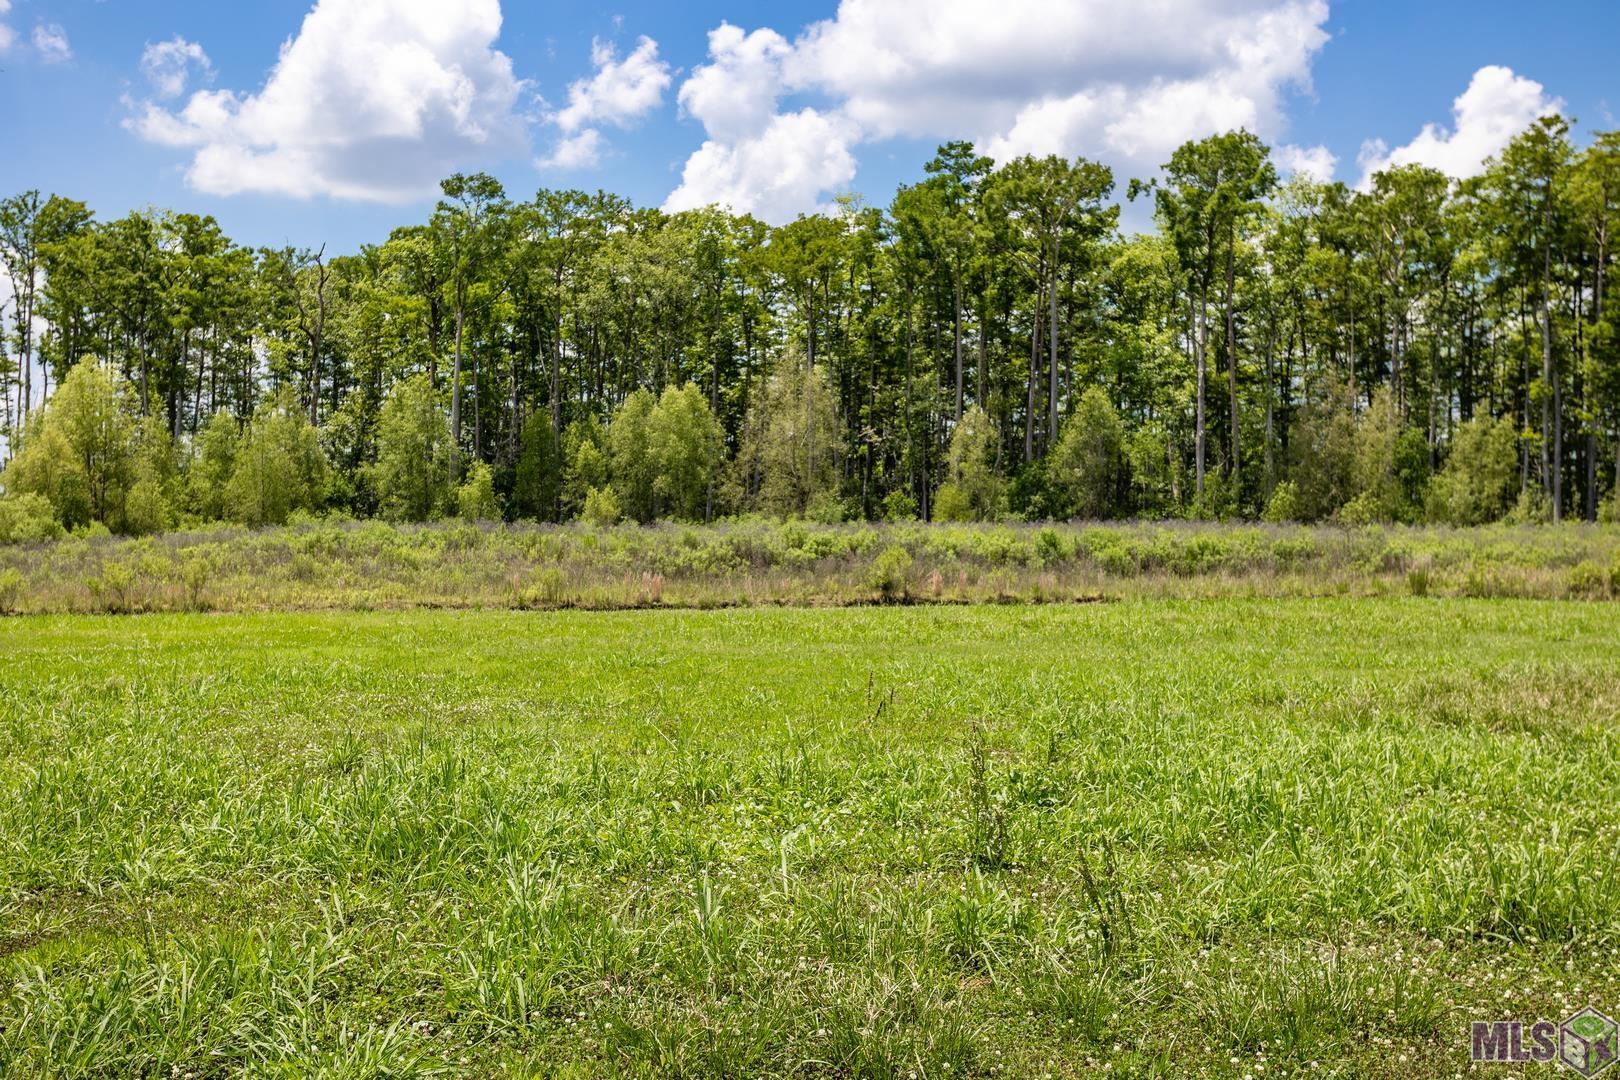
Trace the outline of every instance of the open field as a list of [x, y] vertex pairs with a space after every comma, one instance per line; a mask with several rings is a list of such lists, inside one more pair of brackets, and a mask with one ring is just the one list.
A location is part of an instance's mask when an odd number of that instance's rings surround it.
[[76, 537], [51, 543], [0, 545], [0, 614], [438, 608], [593, 609], [914, 603], [1043, 603], [1126, 597], [1438, 596], [1603, 599], [1620, 597], [1620, 530], [1611, 525], [1357, 528], [1171, 523], [1020, 525], [823, 525], [748, 520], [708, 527], [607, 528], [456, 523], [426, 526], [328, 521], [257, 531], [228, 527], [142, 538]]
[[1620, 1006], [1613, 951], [1620, 942], [1620, 605], [1397, 598], [1127, 602], [1079, 606], [600, 612], [407, 612], [22, 618], [0, 622], [0, 1076], [298, 1075], [1081, 1076], [1442, 1076], [1466, 1071], [1468, 1021]]

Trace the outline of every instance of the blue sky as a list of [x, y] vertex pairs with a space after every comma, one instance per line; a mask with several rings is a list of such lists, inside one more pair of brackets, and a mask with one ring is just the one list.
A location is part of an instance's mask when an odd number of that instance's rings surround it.
[[1486, 0], [995, 0], [927, 0], [583, 5], [487, 0], [0, 0], [0, 99], [8, 124], [0, 190], [38, 188], [84, 199], [105, 218], [150, 205], [212, 213], [242, 243], [320, 245], [348, 251], [428, 212], [435, 178], [458, 170], [488, 169], [522, 198], [543, 186], [605, 187], [643, 204], [677, 207], [719, 200], [778, 221], [851, 190], [884, 203], [946, 137], [972, 137], [1000, 158], [1023, 152], [1082, 154], [1107, 161], [1123, 177], [1147, 174], [1177, 141], [1243, 123], [1276, 144], [1281, 163], [1354, 182], [1382, 162], [1420, 160], [1465, 175], [1527, 119], [1560, 102], [1582, 133], [1616, 126], [1620, 83], [1612, 74], [1620, 3], [1584, 0], [1549, 6]]

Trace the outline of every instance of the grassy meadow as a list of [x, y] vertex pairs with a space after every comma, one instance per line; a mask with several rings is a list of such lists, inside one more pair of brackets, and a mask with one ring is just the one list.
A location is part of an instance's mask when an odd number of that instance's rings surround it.
[[1092, 524], [821, 524], [744, 519], [714, 526], [598, 527], [454, 522], [423, 526], [315, 519], [291, 527], [256, 530], [222, 526], [137, 538], [85, 535], [47, 543], [0, 545], [0, 614], [479, 608], [594, 610], [890, 603], [1044, 603], [1128, 597], [1259, 597], [1419, 595], [1593, 600], [1620, 597], [1620, 531], [1610, 525], [1499, 525], [1480, 528], [1287, 526], [1175, 522]]
[[627, 1076], [1451, 1076], [1467, 1072], [1468, 1021], [1620, 1006], [1620, 776], [1620, 604], [1413, 596], [1402, 567], [1384, 597], [1137, 599], [1095, 604], [587, 611], [400, 611], [30, 616], [0, 622], [0, 1076]]

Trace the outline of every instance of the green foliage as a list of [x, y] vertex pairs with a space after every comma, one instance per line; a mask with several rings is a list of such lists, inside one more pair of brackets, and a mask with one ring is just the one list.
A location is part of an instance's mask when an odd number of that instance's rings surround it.
[[1518, 484], [1518, 437], [1511, 420], [1480, 417], [1461, 426], [1453, 433], [1444, 465], [1429, 485], [1427, 510], [1431, 520], [1457, 525], [1472, 525], [1496, 520], [1504, 516], [1512, 505]]
[[15, 494], [0, 496], [0, 544], [21, 543], [37, 543], [62, 537], [66, 531], [56, 519], [53, 506], [45, 496], [34, 492], [22, 492]]
[[[1620, 881], [1607, 871], [1619, 781], [1608, 767], [1617, 605], [1386, 599], [930, 608], [764, 609], [743, 614], [556, 611], [539, 620], [486, 611], [251, 613], [224, 619], [0, 619], [8, 767], [0, 772], [6, 979], [0, 982], [0, 1060], [8, 1077], [168, 1075], [685, 1077], [1414, 1076], [1465, 1074], [1469, 1019], [1498, 1015], [1506, 987], [1525, 1016], [1568, 1016], [1572, 973], [1547, 956], [1605, 955], [1620, 936]], [[595, 587], [547, 564], [517, 584], [538, 606], [571, 607]], [[672, 530], [564, 530], [533, 535], [643, 545]], [[104, 591], [102, 605], [144, 607], [153, 595], [145, 572]], [[1612, 1001], [1620, 979], [1583, 971], [1580, 992]], [[438, 539], [446, 531], [367, 524], [358, 533]], [[917, 536], [1021, 535], [1017, 528], [921, 530]], [[347, 532], [322, 528], [279, 534], [313, 546]], [[1274, 530], [1166, 529], [1232, 539]]]
[[562, 449], [564, 464], [563, 487], [563, 517], [568, 518], [579, 516], [591, 490], [609, 486], [609, 462], [606, 450], [606, 433], [593, 415], [570, 423], [565, 429], [562, 440]]
[[124, 525], [126, 498], [135, 474], [135, 424], [119, 381], [94, 358], [75, 365], [45, 407], [33, 417], [19, 441], [18, 451], [0, 475], [0, 483], [9, 494], [37, 494], [48, 500], [59, 523], [71, 529], [99, 520], [120, 531]]
[[291, 391], [284, 390], [259, 406], [240, 439], [224, 498], [232, 519], [253, 527], [284, 524], [295, 511], [314, 512], [324, 504], [329, 468], [316, 432]]
[[397, 383], [384, 405], [379, 420], [378, 457], [371, 474], [384, 514], [393, 520], [432, 521], [445, 513], [450, 496], [450, 428], [437, 396], [425, 375], [418, 375]]
[[648, 421], [648, 440], [656, 474], [654, 489], [662, 512], [679, 520], [700, 521], [707, 517], [714, 483], [723, 455], [723, 433], [702, 392], [695, 383], [688, 382], [681, 388], [670, 387], [665, 390]]
[[655, 501], [658, 467], [651, 440], [652, 420], [658, 401], [649, 390], [637, 389], [627, 396], [615, 412], [607, 430], [607, 442], [609, 469], [617, 502], [625, 516], [642, 523], [652, 522], [656, 515]]
[[908, 490], [897, 488], [890, 491], [883, 500], [883, 519], [891, 523], [917, 521], [919, 510], [916, 500]]
[[943, 522], [967, 522], [976, 520], [976, 509], [971, 498], [963, 486], [954, 481], [947, 481], [936, 491], [932, 509], [935, 520]]
[[966, 411], [953, 430], [947, 453], [948, 480], [935, 496], [934, 511], [936, 518], [947, 521], [985, 521], [997, 519], [1004, 511], [1002, 479], [997, 472], [995, 463], [998, 435], [993, 423], [982, 408], [975, 406]]
[[456, 498], [458, 514], [462, 519], [470, 521], [499, 521], [502, 516], [501, 504], [494, 489], [494, 474], [491, 466], [483, 462], [475, 462], [468, 468], [463, 482], [457, 489]]
[[1301, 521], [1318, 521], [1332, 516], [1356, 494], [1357, 449], [1353, 391], [1348, 384], [1329, 378], [1308, 392], [1290, 447], [1289, 477], [1297, 488], [1297, 512]]
[[[1248, 130], [1186, 141], [1130, 197], [1151, 196], [1159, 232], [1121, 235], [1113, 171], [1093, 160], [1027, 155], [994, 162], [968, 142], [948, 141], [886, 207], [850, 199], [777, 227], [717, 208], [666, 214], [603, 192], [549, 191], [515, 202], [486, 174], [450, 176], [431, 215], [349, 255], [235, 245], [208, 216], [148, 209], [103, 221], [80, 202], [28, 192], [0, 201], [0, 263], [12, 287], [0, 376], [17, 454], [5, 489], [42, 495], [67, 527], [149, 532], [190, 520], [277, 520], [311, 512], [281, 497], [286, 467], [261, 455], [243, 468], [254, 490], [230, 492], [254, 405], [281, 388], [318, 437], [331, 467], [315, 501], [325, 509], [422, 521], [455, 511], [467, 464], [487, 461], [514, 517], [561, 522], [579, 515], [591, 490], [612, 485], [624, 512], [639, 522], [765, 512], [786, 518], [882, 517], [910, 497], [929, 518], [1228, 517], [1260, 511], [1259, 496], [1291, 480], [1299, 518], [1407, 524], [1430, 506], [1470, 500], [1454, 480], [1431, 501], [1428, 474], [1462, 414], [1513, 418], [1524, 453], [1520, 521], [1613, 512], [1620, 370], [1616, 363], [1620, 134], [1593, 132], [1572, 143], [1568, 119], [1548, 115], [1510, 140], [1480, 175], [1460, 184], [1421, 164], [1378, 170], [1358, 191], [1298, 175], [1281, 187], [1271, 149]], [[182, 468], [166, 466], [157, 428], [187, 452]], [[64, 399], [53, 410], [35, 407], [42, 381]]]
[[776, 365], [756, 403], [757, 419], [749, 425], [753, 444], [743, 458], [757, 460], [762, 478], [751, 496], [758, 508], [782, 517], [808, 514], [815, 507], [836, 504], [836, 463], [841, 444], [834, 399], [824, 368], [808, 369], [803, 356], [788, 349]]
[[901, 545], [889, 545], [873, 561], [868, 572], [868, 583], [884, 601], [891, 601], [902, 598], [908, 593], [910, 576], [914, 561], [912, 555]]
[[1300, 500], [1298, 488], [1294, 481], [1288, 480], [1280, 483], [1275, 487], [1263, 511], [1262, 520], [1269, 523], [1278, 524], [1300, 521]]
[[1090, 386], [1082, 396], [1074, 412], [1065, 423], [1047, 465], [1047, 475], [1054, 490], [1059, 494], [1068, 516], [1091, 519], [1116, 517], [1122, 508], [1125, 471], [1123, 426], [1111, 400], [1100, 388]]
[[607, 527], [617, 524], [624, 516], [617, 495], [612, 487], [590, 488], [585, 499], [580, 518], [588, 524], [600, 527]]
[[192, 513], [207, 521], [223, 521], [229, 516], [228, 486], [236, 467], [236, 461], [241, 441], [241, 427], [236, 417], [228, 411], [220, 410], [214, 414], [193, 440], [192, 459], [186, 472], [187, 504]]
[[1410, 520], [1413, 508], [1407, 503], [1406, 490], [1398, 471], [1403, 426], [1391, 389], [1381, 386], [1375, 393], [1371, 404], [1359, 419], [1354, 445], [1351, 471], [1352, 485], [1356, 493], [1351, 501], [1357, 509], [1346, 518], [1362, 523]]
[[557, 520], [563, 481], [563, 465], [562, 446], [552, 426], [549, 414], [537, 409], [525, 423], [521, 435], [521, 448], [514, 476], [511, 509], [515, 518], [538, 520]]

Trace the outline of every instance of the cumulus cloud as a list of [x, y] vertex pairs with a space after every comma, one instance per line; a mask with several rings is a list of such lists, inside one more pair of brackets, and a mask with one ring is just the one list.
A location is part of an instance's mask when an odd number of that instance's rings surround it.
[[668, 205], [681, 207], [723, 190], [787, 211], [810, 209], [829, 189], [806, 191], [797, 205], [775, 184], [768, 197], [752, 188], [747, 166], [759, 157], [761, 139], [780, 139], [781, 120], [797, 114], [779, 103], [793, 94], [817, 95], [832, 104], [813, 113], [838, 143], [829, 147], [791, 148], [790, 166], [806, 185], [814, 173], [843, 184], [851, 174], [840, 165], [861, 144], [891, 138], [970, 138], [1001, 161], [1025, 153], [1085, 154], [1134, 172], [1154, 168], [1185, 140], [1240, 126], [1272, 139], [1285, 133], [1284, 97], [1289, 88], [1309, 89], [1311, 60], [1327, 39], [1325, 0], [1011, 0], [842, 0], [836, 16], [809, 26], [791, 42], [773, 30], [721, 26], [709, 35], [709, 61], [695, 70], [678, 92], [683, 111], [703, 123], [708, 139], [690, 161]]
[[1541, 117], [1564, 110], [1563, 100], [1548, 96], [1540, 83], [1516, 74], [1508, 67], [1492, 65], [1478, 69], [1466, 90], [1453, 101], [1453, 126], [1448, 129], [1437, 123], [1427, 124], [1413, 141], [1392, 150], [1380, 139], [1365, 143], [1357, 160], [1363, 171], [1361, 186], [1367, 187], [1375, 173], [1393, 166], [1422, 163], [1459, 179], [1478, 174], [1487, 160], [1500, 152], [1516, 136]]
[[593, 39], [592, 50], [593, 76], [574, 81], [569, 87], [567, 105], [547, 117], [562, 133], [551, 154], [540, 161], [542, 167], [569, 169], [587, 168], [597, 164], [605, 145], [600, 129], [603, 124], [628, 130], [661, 104], [673, 77], [668, 64], [659, 59], [657, 42], [643, 35], [632, 52], [621, 61], [613, 44]]
[[[0, 21], [0, 54], [7, 52], [15, 42], [15, 31], [6, 23]], [[8, 15], [11, 8], [11, 0], [0, 0], [0, 18]]]
[[164, 42], [147, 45], [140, 60], [141, 70], [158, 97], [168, 99], [179, 97], [185, 90], [194, 71], [205, 78], [211, 78], [213, 74], [212, 63], [201, 45], [178, 36]]
[[631, 54], [621, 61], [611, 43], [593, 40], [592, 61], [597, 70], [591, 78], [578, 80], [569, 87], [569, 104], [555, 115], [555, 122], [566, 132], [574, 132], [588, 124], [606, 122], [622, 127], [628, 126], [659, 105], [672, 79], [668, 65], [658, 59], [658, 43], [644, 36]]
[[781, 86], [781, 63], [792, 54], [792, 46], [776, 31], [766, 28], [747, 33], [737, 27], [724, 23], [708, 35], [710, 63], [696, 69], [680, 88], [678, 99], [684, 113], [699, 120], [712, 139], [734, 141], [758, 134], [768, 126], [774, 115]]
[[149, 101], [136, 104], [125, 126], [151, 142], [193, 150], [187, 179], [197, 189], [216, 194], [265, 193], [400, 202], [432, 194], [439, 177], [452, 170], [507, 155], [525, 144], [524, 127], [515, 110], [523, 90], [508, 57], [494, 47], [502, 22], [499, 0], [317, 0], [297, 35], [282, 46], [279, 59], [263, 87], [251, 94], [219, 89], [195, 91], [177, 110]]
[[1337, 169], [1338, 159], [1326, 146], [1303, 147], [1285, 144], [1274, 148], [1273, 157], [1280, 171], [1286, 174], [1302, 175], [1319, 182], [1332, 181]]
[[32, 43], [42, 62], [49, 64], [65, 62], [72, 59], [73, 54], [67, 34], [61, 25], [54, 23], [42, 23], [35, 26], [32, 36]]
[[672, 212], [714, 204], [729, 206], [739, 213], [751, 213], [767, 221], [782, 222], [801, 212], [823, 208], [821, 194], [844, 187], [855, 177], [856, 163], [850, 149], [855, 133], [846, 119], [807, 108], [797, 112], [771, 116], [761, 131], [739, 140], [708, 140], [686, 161], [680, 186], [666, 201], [665, 209]]
[[542, 168], [572, 170], [592, 168], [600, 162], [605, 140], [596, 128], [585, 128], [572, 135], [565, 136], [559, 139], [550, 154], [540, 159], [539, 163]]

